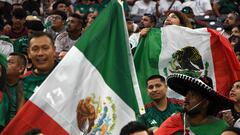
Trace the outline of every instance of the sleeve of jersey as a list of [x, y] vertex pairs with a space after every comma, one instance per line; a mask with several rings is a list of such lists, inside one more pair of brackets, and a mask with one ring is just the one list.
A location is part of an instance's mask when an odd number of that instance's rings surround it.
[[61, 34], [57, 36], [55, 40], [56, 53], [57, 51], [58, 53], [62, 51], [63, 49], [62, 38], [62, 34]]

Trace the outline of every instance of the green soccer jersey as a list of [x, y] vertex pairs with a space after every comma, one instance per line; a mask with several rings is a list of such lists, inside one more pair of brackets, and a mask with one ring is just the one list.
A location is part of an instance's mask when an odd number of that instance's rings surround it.
[[[179, 103], [178, 104], [179, 100], [172, 99], [168, 99], [168, 103], [167, 107], [164, 111], [160, 111], [156, 106], [156, 103], [152, 102], [146, 105], [145, 104], [145, 109], [146, 113], [144, 115], [140, 116], [139, 121], [143, 123], [148, 127], [158, 127], [169, 117], [173, 114], [177, 112], [182, 112], [183, 110], [183, 109]], [[176, 100], [177, 102], [175, 102]]]
[[9, 119], [8, 117], [7, 122], [10, 122], [11, 118], [12, 120], [13, 118], [16, 114], [17, 110], [17, 99], [16, 88], [17, 84], [13, 85], [8, 85], [8, 89], [11, 96], [11, 102], [9, 102], [9, 111], [8, 115], [9, 113]]
[[190, 126], [190, 129], [194, 134], [199, 135], [220, 135], [224, 129], [227, 129], [225, 128], [229, 127], [227, 123], [223, 120], [214, 118], [215, 120], [212, 122], [207, 123], [200, 125], [194, 126]]
[[8, 115], [9, 105], [9, 100], [7, 94], [4, 92], [0, 92], [0, 132], [2, 128], [6, 126], [7, 122]]
[[35, 88], [41, 85], [44, 80], [46, 79], [49, 74], [36, 74], [32, 72], [34, 71], [31, 71], [27, 73], [28, 75], [23, 78], [22, 77], [23, 82], [24, 96], [27, 101], [30, 98], [34, 92]]
[[29, 37], [28, 36], [24, 36], [22, 37], [17, 39], [14, 43], [14, 52], [25, 53], [27, 53], [28, 45]]

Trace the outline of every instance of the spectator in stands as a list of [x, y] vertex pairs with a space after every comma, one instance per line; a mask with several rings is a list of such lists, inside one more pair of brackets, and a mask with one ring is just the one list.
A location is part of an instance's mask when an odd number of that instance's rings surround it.
[[221, 135], [240, 135], [240, 128], [232, 127], [228, 127], [230, 128], [227, 128], [223, 131]]
[[[146, 19], [148, 15], [149, 17], [148, 19], [144, 20], [144, 15], [141, 22], [140, 29], [142, 28], [142, 29], [139, 34], [132, 34], [129, 39], [130, 43], [134, 49], [136, 47], [140, 38], [146, 36], [151, 27], [154, 27], [156, 23], [156, 19], [155, 16], [151, 15], [145, 14], [146, 18], [145, 16]], [[192, 28], [192, 26], [190, 22], [186, 16], [186, 15], [178, 11], [169, 11], [166, 20], [164, 22], [164, 26], [171, 25], [175, 25], [187, 27]]]
[[232, 33], [232, 29], [239, 24], [240, 20], [239, 14], [235, 12], [230, 13], [228, 14], [226, 19], [225, 19], [223, 24], [224, 30], [223, 29], [222, 33], [226, 38], [229, 38]]
[[186, 15], [181, 12], [177, 11], [170, 11], [168, 14], [168, 15], [165, 21], [164, 22], [164, 26], [171, 25], [176, 25], [186, 27], [192, 28], [192, 26]]
[[8, 35], [10, 38], [15, 39], [20, 38], [18, 37], [26, 36], [28, 33], [27, 29], [24, 24], [25, 24], [26, 20], [26, 18], [27, 14], [25, 10], [21, 8], [18, 8], [14, 10], [13, 13], [12, 21], [11, 30], [9, 34]]
[[14, 45], [14, 52], [18, 52], [20, 53], [27, 54], [27, 50], [29, 45], [28, 46], [29, 36], [34, 32], [39, 31], [43, 31], [44, 27], [40, 19], [35, 16], [31, 16], [31, 15], [26, 17], [26, 21], [25, 25], [26, 25], [28, 31], [28, 35], [27, 36], [23, 36], [15, 40]]
[[150, 135], [153, 133], [149, 133], [148, 128], [144, 125], [138, 122], [134, 121], [130, 122], [121, 129], [120, 134], [121, 135]]
[[67, 20], [67, 27], [66, 32], [64, 32], [60, 34], [56, 37], [55, 42], [56, 50], [57, 54], [61, 54], [60, 53], [64, 54], [68, 51], [69, 51], [72, 46], [74, 46], [77, 40], [81, 35], [82, 33], [82, 29], [84, 24], [83, 23], [83, 19], [80, 15], [76, 14], [73, 14], [69, 16]]
[[234, 106], [234, 107], [230, 109], [232, 110], [225, 110], [221, 112], [220, 113], [220, 117], [221, 117], [226, 121], [227, 121], [229, 125], [240, 128], [240, 114], [239, 116], [240, 110], [240, 80], [237, 81], [235, 81], [232, 86], [229, 94], [229, 98], [234, 101], [235, 101]]
[[160, 17], [160, 15], [167, 15], [170, 10], [173, 11], [180, 11], [182, 8], [182, 3], [178, 0], [159, 0], [158, 2], [157, 0], [156, 9], [156, 13], [157, 17]]
[[67, 9], [68, 4], [63, 0], [57, 0], [53, 3], [52, 8], [53, 12], [55, 10], [63, 11], [63, 12], [67, 13], [68, 10]]
[[208, 27], [208, 23], [200, 20], [196, 19], [194, 14], [192, 8], [187, 6], [188, 7], [183, 7], [181, 11], [183, 13], [188, 17], [188, 21], [189, 20], [191, 24], [193, 29], [197, 28]]
[[7, 35], [6, 37], [2, 31], [3, 31], [3, 27], [1, 24], [0, 29], [0, 53], [1, 53], [7, 56], [12, 52], [14, 51], [13, 42]]
[[156, 11], [156, 2], [151, 0], [138, 0], [140, 1], [136, 1], [132, 8], [132, 10], [130, 14], [132, 15], [143, 16], [145, 14], [154, 14]]
[[27, 72], [22, 79], [23, 80], [23, 84], [24, 96], [27, 101], [32, 95], [33, 94], [36, 87], [41, 85], [41, 84], [51, 72], [53, 70], [57, 63], [56, 62], [55, 48], [53, 39], [52, 38], [50, 35], [44, 32], [36, 32], [32, 34], [29, 39], [29, 44], [28, 55], [32, 62], [34, 66], [34, 69], [33, 67], [32, 71]]
[[239, 47], [240, 44], [240, 36], [231, 35], [229, 38], [229, 40], [233, 48], [236, 48], [234, 47], [238, 45]]
[[0, 10], [1, 16], [3, 16], [5, 22], [10, 22], [11, 21], [11, 17], [12, 17], [10, 13], [11, 13], [12, 9], [12, 4], [11, 6], [12, 2], [11, 0], [0, 0]]
[[83, 17], [84, 16], [90, 13], [98, 14], [98, 13], [101, 9], [100, 5], [99, 4], [94, 2], [95, 1], [87, 0], [81, 0], [81, 3], [80, 1], [77, 5], [76, 3], [75, 9], [75, 13], [76, 13]]
[[144, 14], [139, 25], [138, 26], [139, 30], [140, 28], [140, 32], [136, 33], [134, 33], [129, 37], [129, 41], [132, 47], [132, 49], [136, 47], [138, 44], [140, 37], [145, 36], [148, 32], [150, 28], [155, 27], [156, 23], [156, 17], [154, 15], [150, 14]]
[[51, 19], [50, 18], [51, 22], [51, 27], [48, 27], [46, 30], [45, 28], [45, 32], [49, 33], [52, 37], [53, 37], [54, 41], [57, 36], [65, 31], [65, 22], [67, 18], [67, 16], [65, 12], [56, 10], [55, 12], [54, 10], [50, 17]]
[[7, 60], [5, 56], [6, 55], [4, 55], [0, 53], [0, 133], [3, 130], [7, 123], [7, 115], [9, 115], [5, 112], [8, 112], [8, 94], [6, 88], [5, 88], [7, 76], [6, 77], [7, 65]]
[[98, 15], [98, 12], [93, 12], [95, 13], [88, 13], [86, 16], [85, 23], [86, 25], [83, 31], [84, 33], [86, 30], [92, 23]]
[[177, 112], [182, 112], [184, 108], [180, 107], [183, 105], [183, 101], [177, 100], [178, 99], [169, 98], [166, 96], [168, 87], [163, 76], [159, 75], [152, 75], [152, 76], [148, 78], [146, 82], [147, 84], [147, 92], [149, 96], [153, 101], [145, 105], [145, 107], [146, 113], [143, 115], [139, 117], [139, 121], [145, 124], [147, 127], [152, 129], [153, 130], [157, 128], [169, 117], [173, 114]]
[[40, 5], [37, 1], [33, 0], [25, 0], [22, 5], [25, 10], [27, 11], [28, 15], [40, 16], [41, 14], [40, 9]]
[[234, 26], [232, 29], [232, 31], [231, 35], [236, 36], [240, 36], [240, 25], [236, 25], [238, 26]]
[[127, 26], [129, 36], [130, 36], [137, 31], [138, 27], [138, 25], [134, 23], [134, 21], [130, 18], [126, 18]]
[[184, 96], [185, 96], [184, 106], [185, 114], [178, 113], [170, 117], [165, 121], [164, 121], [160, 127], [155, 133], [157, 135], [161, 134], [161, 135], [188, 134], [198, 134], [219, 135], [224, 129], [228, 127], [226, 122], [214, 116], [219, 108], [232, 106], [233, 103], [227, 98], [216, 93], [212, 88], [212, 82], [210, 78], [205, 76], [199, 78], [199, 79], [180, 74], [173, 74], [168, 77], [167, 83], [170, 88], [175, 91]]
[[222, 14], [228, 14], [234, 11], [237, 12], [239, 12], [239, 8], [238, 10], [240, 2], [237, 0], [220, 0], [213, 3], [213, 5], [214, 11], [217, 16], [220, 16]]
[[182, 5], [182, 7], [184, 7], [188, 6], [192, 8], [195, 16], [207, 15], [211, 15], [213, 13], [212, 11], [212, 7], [210, 1], [211, 0], [191, 0], [184, 2]]
[[10, 94], [11, 98], [10, 97], [8, 116], [8, 123], [13, 118], [23, 105], [25, 101], [22, 87], [23, 85], [22, 81], [20, 80], [20, 76], [24, 73], [27, 63], [26, 57], [23, 54], [19, 53], [12, 53], [8, 56], [8, 60], [7, 79], [7, 88]]

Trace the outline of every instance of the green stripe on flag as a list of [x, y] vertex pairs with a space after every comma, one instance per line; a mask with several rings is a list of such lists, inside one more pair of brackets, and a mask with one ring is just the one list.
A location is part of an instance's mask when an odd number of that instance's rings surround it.
[[141, 92], [144, 103], [147, 103], [151, 101], [147, 93], [147, 89], [146, 80], [151, 76], [157, 74], [159, 74], [158, 63], [159, 65], [159, 57], [161, 50], [161, 30], [158, 28], [152, 28], [148, 33], [146, 37], [141, 38], [140, 42], [139, 42], [138, 46], [134, 55], [134, 61], [138, 79]]
[[131, 74], [128, 62], [128, 56], [129, 56], [127, 47], [126, 43], [128, 43], [126, 37], [126, 32], [124, 28], [124, 24], [125, 22], [121, 5], [117, 1], [113, 0], [108, 5], [95, 20], [87, 30], [81, 37], [79, 41], [77, 42], [76, 46], [85, 56], [97, 69], [101, 74], [104, 80], [115, 93], [127, 104], [136, 111], [138, 111], [138, 107], [136, 97], [134, 92]]

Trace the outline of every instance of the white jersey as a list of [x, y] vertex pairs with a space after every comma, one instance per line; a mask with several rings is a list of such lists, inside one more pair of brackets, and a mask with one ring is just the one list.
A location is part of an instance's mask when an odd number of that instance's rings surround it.
[[[158, 8], [158, 11], [162, 14], [164, 14], [165, 11], [169, 11], [168, 10], [171, 5], [173, 1], [164, 0], [160, 0], [159, 6], [160, 5]], [[182, 3], [180, 1], [176, 0], [173, 5], [170, 9], [170, 10], [179, 11], [182, 9]]]
[[13, 45], [12, 42], [8, 36], [2, 36], [4, 35], [0, 36], [0, 53], [1, 53], [7, 56], [14, 51]]
[[67, 32], [64, 32], [60, 34], [56, 37], [55, 41], [56, 51], [56, 52], [67, 51], [69, 51], [70, 50], [72, 46], [74, 46], [77, 40], [72, 40], [69, 36]]
[[146, 13], [150, 14], [154, 14], [156, 12], [155, 8], [156, 10], [156, 2], [152, 1], [151, 0], [149, 4], [144, 3], [143, 0], [139, 0], [141, 1], [136, 1], [133, 7], [132, 8], [131, 15], [137, 15], [142, 16]]

